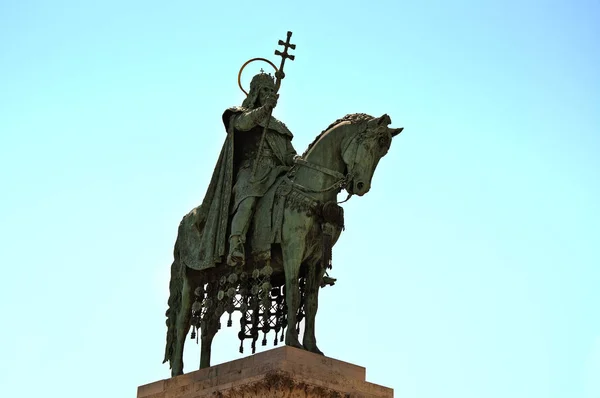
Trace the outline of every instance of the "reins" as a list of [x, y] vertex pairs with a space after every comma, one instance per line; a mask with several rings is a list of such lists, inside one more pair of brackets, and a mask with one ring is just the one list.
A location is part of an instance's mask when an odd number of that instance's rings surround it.
[[[294, 159], [295, 165], [307, 167], [338, 179], [333, 184], [323, 189], [313, 189], [302, 185], [288, 178], [291, 184], [296, 188], [306, 193], [324, 193], [336, 189], [340, 190], [345, 189], [353, 177], [353, 173], [350, 172], [345, 175], [337, 171], [326, 168], [322, 166], [311, 163], [299, 157]], [[336, 203], [340, 204], [349, 200], [353, 194], [349, 193], [346, 199]]]

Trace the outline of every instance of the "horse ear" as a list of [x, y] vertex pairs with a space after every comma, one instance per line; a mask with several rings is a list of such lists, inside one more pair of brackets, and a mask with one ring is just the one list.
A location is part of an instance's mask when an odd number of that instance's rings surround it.
[[380, 117], [372, 118], [374, 119], [369, 120], [367, 124], [369, 127], [369, 129], [376, 129], [377, 127], [384, 126], [391, 124], [391, 118], [386, 114], [385, 114]]
[[383, 125], [387, 126], [387, 125], [391, 124], [391, 118], [386, 113], [379, 118], [377, 124], [379, 125]]
[[403, 131], [403, 128], [391, 128], [389, 129], [392, 137], [394, 137], [399, 134]]

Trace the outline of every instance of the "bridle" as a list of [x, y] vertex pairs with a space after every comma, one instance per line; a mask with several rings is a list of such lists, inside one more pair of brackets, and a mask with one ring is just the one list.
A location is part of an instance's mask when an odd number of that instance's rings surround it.
[[[296, 188], [305, 193], [324, 193], [333, 190], [337, 190], [346, 189], [348, 185], [354, 177], [354, 168], [358, 151], [359, 138], [363, 138], [366, 131], [355, 134], [342, 149], [342, 156], [349, 150], [354, 150], [354, 153], [352, 161], [349, 166], [347, 163], [347, 173], [343, 174], [339, 172], [307, 161], [299, 156], [294, 159], [294, 167], [307, 167], [338, 179], [333, 184], [323, 189], [314, 189], [306, 187], [291, 180], [290, 177], [295, 173], [293, 168], [288, 175], [288, 181]], [[336, 203], [340, 204], [349, 200], [354, 195], [349, 192], [346, 199]]]

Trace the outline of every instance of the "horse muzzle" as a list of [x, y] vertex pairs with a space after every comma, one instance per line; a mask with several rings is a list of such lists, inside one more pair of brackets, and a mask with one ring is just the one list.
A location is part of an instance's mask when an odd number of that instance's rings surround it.
[[359, 180], [355, 180], [353, 179], [348, 186], [348, 192], [350, 193], [358, 196], [362, 196], [368, 192], [370, 188], [370, 184], [366, 182]]

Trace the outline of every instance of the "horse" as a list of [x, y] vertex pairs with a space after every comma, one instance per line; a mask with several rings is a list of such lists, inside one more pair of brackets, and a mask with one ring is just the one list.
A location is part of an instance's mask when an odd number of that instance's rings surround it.
[[[190, 244], [183, 226], [193, 224], [197, 208], [185, 215], [180, 225], [174, 251], [174, 260], [171, 267], [170, 294], [167, 313], [167, 341], [163, 363], [169, 360], [172, 376], [183, 374], [183, 351], [186, 337], [193, 323], [199, 326], [201, 338], [201, 351], [200, 368], [210, 367], [211, 343], [220, 326], [220, 318], [227, 311], [231, 314], [232, 310], [249, 311], [248, 304], [254, 308], [253, 317], [248, 321], [255, 327], [247, 337], [253, 337], [253, 353], [258, 330], [281, 330], [282, 338], [285, 326], [285, 344], [322, 355], [315, 338], [315, 320], [318, 307], [318, 292], [323, 283], [328, 264], [327, 253], [337, 241], [343, 227], [343, 212], [341, 221], [324, 218], [325, 209], [337, 209], [337, 194], [344, 188], [348, 193], [348, 199], [353, 195], [362, 196], [370, 190], [372, 178], [379, 161], [389, 150], [392, 140], [404, 128], [390, 128], [391, 120], [387, 113], [378, 118], [360, 113], [348, 115], [337, 120], [315, 138], [303, 155], [297, 158], [289, 173], [281, 177], [289, 198], [283, 201], [279, 244], [273, 246], [271, 259], [259, 272], [257, 262], [249, 258], [244, 266], [261, 284], [265, 280], [261, 275], [267, 275], [268, 282], [262, 290], [257, 288], [246, 302], [235, 301], [241, 292], [249, 296], [248, 292], [241, 287], [246, 273], [239, 269], [233, 277], [231, 267], [225, 264], [200, 271], [189, 268], [179, 260], [183, 245]], [[259, 327], [259, 305], [264, 305], [272, 288], [271, 284], [284, 286], [281, 296], [276, 292], [279, 313], [283, 312], [285, 319], [269, 329], [267, 320]], [[215, 304], [225, 296], [222, 289], [217, 295], [217, 290], [225, 285], [229, 286], [228, 296], [232, 300], [228, 307]], [[304, 335], [302, 345], [299, 340], [299, 322], [305, 313]], [[245, 319], [243, 315], [240, 336], [243, 345]], [[262, 302], [257, 298], [262, 293]], [[197, 329], [194, 325], [193, 338]], [[197, 297], [194, 303], [194, 291]]]

